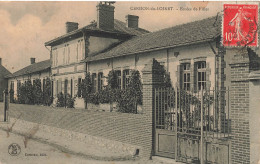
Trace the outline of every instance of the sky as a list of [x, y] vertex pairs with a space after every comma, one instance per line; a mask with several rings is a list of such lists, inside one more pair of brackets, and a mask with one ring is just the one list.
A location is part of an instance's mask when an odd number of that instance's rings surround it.
[[[36, 2], [28, 1], [20, 2], [0, 1], [0, 56], [2, 59], [2, 64], [12, 73], [30, 64], [30, 58], [32, 57], [36, 58], [36, 62], [49, 59], [50, 55], [49, 51], [50, 47], [45, 47], [44, 43], [50, 40], [65, 34], [65, 22], [70, 21], [79, 23], [79, 28], [88, 25], [91, 21], [96, 20], [96, 8], [97, 2], [72, 2], [68, 1], [44, 2]], [[129, 14], [138, 15], [139, 17], [139, 27], [152, 31], [156, 31], [177, 25], [213, 16], [222, 11], [222, 2], [163, 2], [117, 2], [114, 4], [115, 8], [115, 19], [125, 21], [125, 15]], [[165, 7], [172, 7], [174, 10], [140, 10], [140, 8], [148, 8]], [[192, 8], [206, 7], [206, 10], [203, 11], [185, 10], [180, 9]]]

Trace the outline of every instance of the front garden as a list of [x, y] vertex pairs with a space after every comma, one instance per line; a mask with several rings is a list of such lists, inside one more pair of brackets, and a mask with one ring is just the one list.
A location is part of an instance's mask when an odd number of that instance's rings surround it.
[[[75, 99], [80, 96], [84, 101], [85, 105], [85, 109], [89, 109], [100, 108], [102, 111], [102, 107], [107, 109], [105, 111], [113, 112], [130, 113], [138, 114], [136, 113], [142, 113], [142, 102], [143, 104], [142, 95], [143, 93], [141, 76], [139, 70], [131, 70], [129, 78], [126, 83], [125, 87], [121, 87], [118, 83], [118, 76], [115, 70], [111, 70], [106, 78], [107, 80], [107, 85], [100, 88], [95, 88], [91, 73], [87, 73], [84, 79], [79, 83], [77, 97], [72, 97], [69, 93], [64, 94], [63, 92], [58, 93], [57, 98], [55, 103], [54, 103], [56, 107], [74, 108], [75, 104]], [[13, 103], [25, 104], [34, 105], [43, 105], [50, 106], [53, 102], [52, 87], [51, 80], [48, 78], [43, 81], [43, 86], [40, 79], [36, 79], [32, 81], [30, 80], [25, 81], [23, 84], [18, 84], [17, 99], [14, 98], [14, 91], [12, 90], [9, 91], [10, 95], [10, 102]], [[170, 78], [168, 74], [164, 71], [164, 79], [165, 87], [171, 86]]]

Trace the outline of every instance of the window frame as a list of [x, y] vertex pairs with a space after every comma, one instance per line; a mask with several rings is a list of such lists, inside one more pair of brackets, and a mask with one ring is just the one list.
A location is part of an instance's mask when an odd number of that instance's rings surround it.
[[[130, 75], [131, 77], [130, 73], [130, 69], [124, 69], [123, 72], [123, 89], [124, 89], [128, 88], [130, 81]], [[128, 74], [125, 73], [129, 72], [128, 73]]]
[[81, 88], [82, 78], [80, 77], [78, 77], [78, 84], [77, 82], [78, 91], [77, 95], [78, 97], [82, 97]]
[[117, 76], [117, 88], [120, 89], [122, 88], [122, 74], [121, 70], [115, 70], [115, 72]]
[[97, 82], [97, 75], [94, 71], [94, 73], [92, 73], [91, 78], [92, 82], [93, 92], [97, 92], [97, 87], [98, 89]]
[[190, 91], [191, 89], [191, 63], [185, 62], [186, 63], [181, 63], [181, 69], [182, 67], [181, 76], [182, 80], [181, 85], [182, 87], [181, 88], [186, 91]]
[[198, 91], [201, 91], [201, 89], [205, 90], [206, 89], [207, 81], [207, 76], [206, 78], [207, 73], [207, 69], [206, 66], [207, 68], [206, 64], [207, 65], [206, 61], [198, 61], [198, 63], [197, 61], [195, 65], [196, 67], [196, 77], [197, 75], [196, 81], [197, 79], [196, 83], [197, 87], [196, 85]]
[[98, 88], [97, 86], [98, 90], [98, 91], [103, 90], [103, 85], [104, 77], [103, 72], [99, 72], [98, 75]]

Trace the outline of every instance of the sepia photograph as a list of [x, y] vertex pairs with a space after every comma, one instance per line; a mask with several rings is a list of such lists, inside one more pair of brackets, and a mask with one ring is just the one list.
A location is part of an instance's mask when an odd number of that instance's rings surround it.
[[4, 1], [0, 0], [0, 164], [183, 164], [260, 164], [260, 90], [259, 7], [259, 1]]

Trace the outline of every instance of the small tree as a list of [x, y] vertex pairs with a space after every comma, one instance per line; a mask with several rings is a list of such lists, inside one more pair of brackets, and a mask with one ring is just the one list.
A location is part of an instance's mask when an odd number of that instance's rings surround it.
[[121, 92], [121, 96], [122, 97], [118, 98], [118, 104], [119, 110], [120, 112], [131, 113], [137, 113], [137, 105], [143, 104], [142, 103], [142, 86], [140, 74], [138, 70], [132, 70], [131, 73], [129, 84], [126, 90]]
[[74, 103], [75, 99], [69, 94], [67, 94], [66, 97], [66, 107], [69, 108], [74, 108]]
[[82, 81], [80, 88], [82, 95], [83, 99], [84, 97], [85, 105], [85, 109], [87, 109], [88, 96], [89, 96], [92, 91], [92, 85], [90, 73], [88, 72], [86, 75], [85, 79]]
[[33, 86], [31, 82], [31, 80], [27, 80], [25, 83], [25, 88], [26, 92], [25, 95], [26, 93], [25, 98], [26, 96], [25, 100], [25, 104], [33, 104], [34, 102], [34, 101]]
[[18, 103], [23, 104], [25, 104], [26, 95], [26, 91], [25, 84], [21, 84], [21, 85], [18, 89]]
[[45, 80], [45, 84], [42, 85], [44, 85], [43, 88], [44, 88], [43, 91], [43, 104], [49, 106], [50, 106], [53, 100], [52, 93], [51, 81], [50, 78], [48, 78]]
[[110, 111], [114, 110], [113, 109], [113, 101], [117, 100], [116, 99], [117, 94], [118, 95], [116, 91], [116, 89], [118, 86], [117, 81], [117, 77], [118, 79], [116, 72], [113, 70], [111, 70], [108, 75], [107, 81], [108, 83], [108, 87], [107, 85], [109, 92], [110, 94], [111, 92], [109, 103], [110, 101]]
[[165, 70], [164, 75], [164, 86], [168, 88], [171, 88], [172, 86], [170, 75], [169, 71], [168, 74]]
[[36, 79], [34, 82], [32, 87], [33, 89], [32, 94], [33, 92], [33, 103], [38, 105], [42, 103], [43, 94], [41, 88], [41, 81], [40, 79]]
[[137, 113], [137, 105], [141, 105], [142, 103], [142, 86], [140, 74], [138, 70], [133, 70], [131, 75], [128, 89], [129, 94], [129, 98], [134, 99], [131, 101], [133, 101], [135, 109], [134, 113]]
[[57, 96], [57, 102], [56, 106], [59, 107], [64, 107], [65, 105], [65, 100], [64, 95], [61, 91]]

